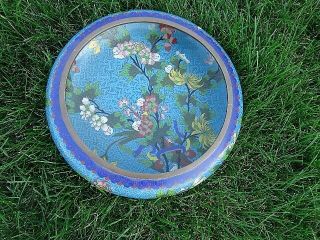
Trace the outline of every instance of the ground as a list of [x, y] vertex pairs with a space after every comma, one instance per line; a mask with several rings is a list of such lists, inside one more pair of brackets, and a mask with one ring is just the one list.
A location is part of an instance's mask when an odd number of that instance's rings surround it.
[[[320, 238], [320, 90], [319, 32], [320, 28], [320, 4], [319, 0], [283, 1], [262, 0], [258, 1], [218, 1], [156, 0], [124, 1], [80, 0], [76, 1], [0, 0], [0, 171], [0, 239], [230, 239], [315, 239]], [[45, 117], [45, 88], [50, 69], [59, 52], [72, 36], [86, 25], [105, 15], [131, 9], [155, 9], [176, 14], [192, 21], [210, 33], [225, 49], [233, 61], [240, 76], [244, 97], [244, 111], [243, 126], [234, 149], [222, 168], [213, 176], [195, 188], [177, 196], [145, 201], [122, 198], [98, 190], [72, 171], [59, 154], [50, 136]]]

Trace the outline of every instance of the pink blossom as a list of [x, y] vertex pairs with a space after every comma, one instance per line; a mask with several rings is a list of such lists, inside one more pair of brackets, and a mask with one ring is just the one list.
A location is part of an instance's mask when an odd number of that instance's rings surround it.
[[128, 108], [123, 111], [126, 116], [130, 116], [131, 112], [132, 111]]
[[129, 104], [129, 100], [125, 98], [121, 99], [118, 101], [118, 106], [121, 108], [128, 105]]

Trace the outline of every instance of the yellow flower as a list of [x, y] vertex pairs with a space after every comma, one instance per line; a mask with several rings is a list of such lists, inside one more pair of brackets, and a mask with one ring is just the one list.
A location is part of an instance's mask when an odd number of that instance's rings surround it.
[[181, 71], [177, 71], [173, 69], [169, 74], [169, 76], [170, 80], [174, 82], [177, 85], [181, 85], [185, 84], [185, 80], [183, 76], [180, 72]]
[[199, 88], [203, 86], [202, 82], [201, 84], [201, 79], [196, 76], [197, 75], [190, 74], [185, 76], [186, 82], [191, 89], [195, 89], [194, 90]]
[[180, 86], [181, 85], [187, 84], [190, 88], [194, 90], [202, 87], [204, 85], [201, 83], [201, 79], [195, 75], [191, 74], [180, 74], [182, 73], [178, 70], [176, 70], [172, 69], [169, 73], [169, 77], [175, 84]]
[[206, 120], [204, 112], [199, 118], [195, 118], [195, 119], [192, 123], [193, 132], [190, 134], [194, 135], [198, 135], [199, 137], [199, 141], [202, 146], [202, 148], [208, 148], [212, 145], [215, 140], [215, 136], [212, 130], [209, 125], [209, 122]]
[[93, 49], [94, 54], [98, 54], [100, 51], [100, 47], [99, 43], [95, 40], [92, 40], [88, 45], [89, 48], [92, 49]]
[[154, 155], [152, 155], [149, 151], [147, 154], [148, 159], [152, 161], [153, 162], [157, 161], [159, 159]]

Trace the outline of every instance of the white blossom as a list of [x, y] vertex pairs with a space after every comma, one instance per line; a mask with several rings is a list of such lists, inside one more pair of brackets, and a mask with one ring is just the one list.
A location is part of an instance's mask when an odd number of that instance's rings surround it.
[[178, 51], [176, 51], [176, 55], [183, 61], [184, 61], [188, 64], [191, 62], [187, 59], [186, 55]]
[[94, 113], [95, 111], [95, 106], [94, 105], [90, 105], [89, 108], [90, 112]]
[[102, 123], [106, 123], [108, 120], [108, 118], [104, 116], [103, 115], [100, 119]]
[[79, 106], [80, 110], [80, 115], [82, 119], [87, 120], [90, 118], [90, 122], [91, 126], [92, 127], [97, 131], [101, 130], [103, 131], [105, 135], [110, 135], [113, 133], [113, 129], [108, 125], [106, 123], [108, 122], [108, 118], [105, 116], [101, 116], [97, 114], [96, 113], [96, 109], [95, 105], [91, 104], [91, 102], [89, 98], [85, 97], [82, 100], [83, 105], [81, 105]]
[[112, 128], [108, 125], [107, 124], [103, 124], [101, 127], [101, 128], [104, 133], [104, 134], [108, 136], [113, 134], [113, 128]]
[[165, 72], [168, 73], [170, 73], [172, 71], [173, 67], [172, 65], [167, 65], [165, 68]]
[[95, 113], [92, 117], [90, 122], [92, 127], [95, 128], [96, 131], [99, 131], [102, 125], [106, 123], [108, 120], [108, 118], [104, 116], [100, 116], [96, 114]]
[[129, 104], [129, 100], [125, 98], [121, 99], [118, 101], [118, 106], [121, 108], [128, 105]]
[[160, 55], [157, 53], [155, 53], [151, 52], [150, 48], [147, 48], [146, 46], [146, 48], [140, 51], [139, 54], [141, 58], [141, 63], [144, 64], [150, 65], [154, 65], [156, 61], [157, 62], [160, 61]]
[[139, 120], [137, 121], [136, 121], [132, 124], [132, 128], [136, 131], [139, 131], [139, 128], [141, 124], [141, 121]]
[[92, 116], [95, 112], [95, 110], [96, 110], [94, 105], [90, 104], [90, 100], [88, 98], [84, 97], [82, 100], [83, 105], [81, 105], [79, 106], [80, 110], [80, 114], [81, 118], [86, 120], [87, 119]]
[[169, 108], [167, 105], [161, 105], [160, 108], [163, 112], [168, 112]]
[[118, 43], [116, 47], [113, 48], [113, 52], [114, 58], [121, 59], [128, 57], [130, 55], [135, 53], [134, 46], [134, 45], [131, 41], [127, 42], [127, 41], [123, 43]]
[[140, 57], [142, 65], [143, 64], [150, 65], [154, 65], [155, 63], [160, 61], [160, 55], [157, 53], [151, 52], [151, 49], [140, 42], [139, 42], [126, 41], [122, 43], [118, 43], [113, 49], [113, 54], [114, 58], [121, 59], [123, 59], [130, 56], [134, 54], [136, 54]]
[[85, 105], [89, 105], [90, 104], [90, 100], [86, 97], [85, 96], [82, 100], [82, 103]]
[[136, 104], [138, 105], [136, 106], [142, 107], [144, 105], [145, 99], [144, 98], [140, 98], [138, 99]]

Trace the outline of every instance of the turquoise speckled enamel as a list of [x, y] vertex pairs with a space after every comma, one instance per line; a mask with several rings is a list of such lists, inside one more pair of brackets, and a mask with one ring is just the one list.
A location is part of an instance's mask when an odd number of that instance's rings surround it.
[[234, 144], [240, 128], [242, 113], [242, 96], [238, 76], [229, 58], [217, 42], [200, 28], [184, 19], [167, 13], [145, 10], [110, 15], [96, 21], [82, 30], [70, 40], [61, 52], [52, 68], [47, 87], [47, 103], [46, 110], [49, 127], [54, 141], [62, 155], [75, 171], [99, 188], [122, 196], [145, 199], [174, 194], [184, 191], [200, 183], [212, 174], [223, 162]]

